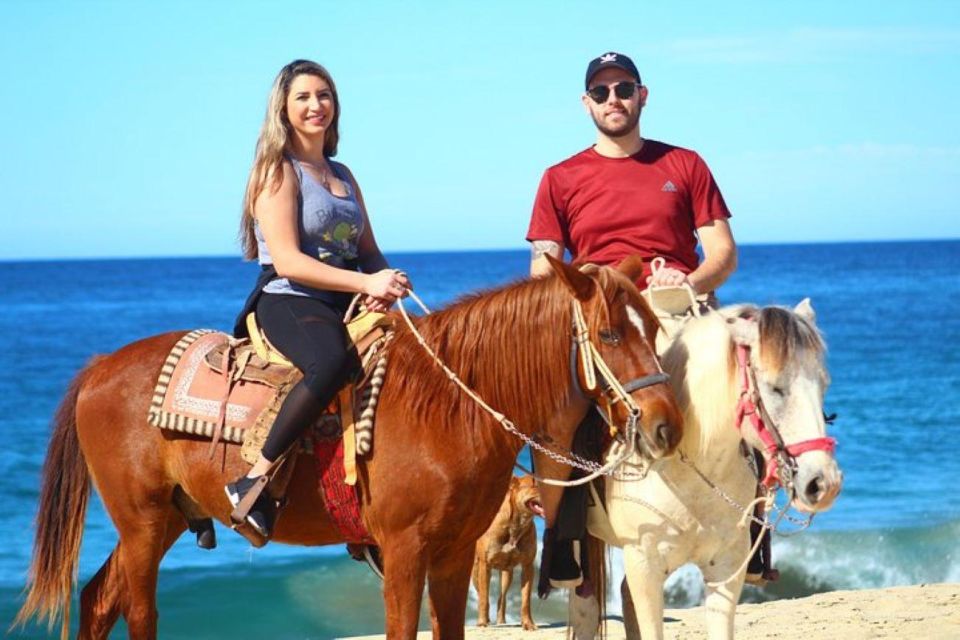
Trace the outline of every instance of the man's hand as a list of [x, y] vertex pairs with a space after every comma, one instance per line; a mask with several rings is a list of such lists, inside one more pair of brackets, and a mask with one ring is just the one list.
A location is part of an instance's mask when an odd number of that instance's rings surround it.
[[647, 284], [651, 286], [681, 286], [686, 285], [693, 286], [685, 273], [677, 269], [668, 267], [659, 268], [653, 275], [646, 277]]

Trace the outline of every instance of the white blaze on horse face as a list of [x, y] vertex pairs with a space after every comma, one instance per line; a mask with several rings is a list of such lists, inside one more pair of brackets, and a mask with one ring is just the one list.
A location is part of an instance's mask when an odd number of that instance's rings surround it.
[[646, 338], [643, 319], [638, 311], [628, 304], [626, 307], [626, 311], [628, 318], [632, 324], [636, 327], [642, 338]]

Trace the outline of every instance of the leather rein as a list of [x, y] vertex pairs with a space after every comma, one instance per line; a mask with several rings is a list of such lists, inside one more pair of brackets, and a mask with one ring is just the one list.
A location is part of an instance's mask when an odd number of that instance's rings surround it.
[[766, 466], [764, 477], [760, 480], [760, 484], [768, 489], [773, 489], [779, 484], [789, 491], [794, 491], [794, 480], [797, 469], [796, 457], [806, 452], [818, 450], [834, 455], [837, 439], [825, 436], [786, 445], [777, 427], [764, 406], [759, 391], [754, 370], [750, 363], [750, 346], [737, 344], [736, 351], [740, 382], [740, 397], [736, 408], [735, 427], [741, 431], [744, 418], [748, 418], [762, 443]]

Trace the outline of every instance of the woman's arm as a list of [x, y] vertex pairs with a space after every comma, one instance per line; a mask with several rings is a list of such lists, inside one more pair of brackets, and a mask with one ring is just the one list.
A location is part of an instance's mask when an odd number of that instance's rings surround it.
[[300, 284], [319, 289], [360, 293], [392, 300], [403, 294], [402, 284], [391, 270], [382, 270], [369, 274], [333, 267], [305, 254], [300, 250], [297, 207], [298, 181], [291, 164], [284, 160], [282, 180], [277, 190], [266, 189], [259, 195], [254, 205], [257, 220], [278, 274]]

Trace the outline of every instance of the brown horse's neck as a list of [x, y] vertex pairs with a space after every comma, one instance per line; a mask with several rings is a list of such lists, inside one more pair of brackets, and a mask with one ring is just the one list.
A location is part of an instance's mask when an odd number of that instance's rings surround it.
[[[568, 406], [573, 398], [569, 360], [571, 333], [571, 297], [555, 278], [525, 281], [466, 297], [443, 310], [419, 319], [417, 328], [442, 361], [496, 410], [501, 412], [527, 435], [548, 428], [552, 418]], [[451, 382], [405, 327], [401, 326], [393, 343], [390, 358], [391, 374], [401, 377], [404, 393], [418, 417], [436, 424], [438, 419], [468, 437], [471, 427], [480, 434], [503, 435], [517, 452], [523, 443], [516, 436], [507, 434], [471, 399]]]

